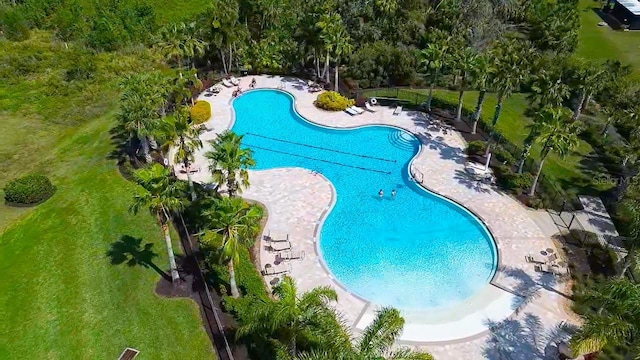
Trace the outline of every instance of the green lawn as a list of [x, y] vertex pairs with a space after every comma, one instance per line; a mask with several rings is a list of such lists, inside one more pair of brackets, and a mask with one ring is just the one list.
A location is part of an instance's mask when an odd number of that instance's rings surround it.
[[[154, 219], [146, 213], [132, 217], [128, 212], [134, 186], [122, 178], [109, 154], [113, 149], [109, 132], [114, 123], [114, 113], [117, 103], [116, 74], [144, 69], [148, 62], [145, 53], [129, 57], [119, 54], [102, 54], [94, 56], [98, 69], [93, 79], [72, 85], [59, 81], [71, 51], [50, 43], [46, 33], [36, 33], [33, 39], [19, 44], [0, 41], [0, 48], [7, 49], [21, 69], [36, 60], [35, 66], [21, 75], [18, 83], [10, 80], [0, 82], [0, 163], [0, 187], [13, 177], [38, 170], [49, 175], [57, 187], [56, 195], [36, 208], [12, 208], [0, 204], [0, 302], [0, 359], [115, 359], [127, 345], [141, 350], [140, 359], [210, 359], [214, 357], [212, 347], [202, 325], [197, 305], [189, 299], [166, 299], [155, 295], [154, 288], [160, 277], [152, 268], [113, 263], [107, 253], [113, 243], [126, 236], [142, 239], [143, 244], [150, 243], [155, 254], [154, 263], [164, 270], [168, 267], [164, 242]], [[15, 68], [6, 69], [9, 59], [0, 55], [0, 71], [15, 72]], [[27, 58], [34, 53], [39, 54], [35, 60]], [[177, 241], [173, 249], [180, 249]]]
[[579, 34], [579, 45], [576, 53], [586, 58], [597, 59], [617, 59], [624, 63], [632, 66], [635, 70], [636, 75], [640, 76], [640, 32], [636, 31], [630, 31], [626, 32], [613, 30], [608, 27], [600, 27], [596, 25], [603, 20], [599, 16], [593, 9], [601, 6], [599, 1], [585, 0], [579, 0], [579, 8], [581, 19], [581, 28]]
[[[587, 156], [595, 151], [586, 141], [581, 141], [578, 149], [563, 159], [553, 155], [548, 158], [543, 171], [546, 176], [553, 179], [566, 191], [578, 193], [592, 192], [605, 189], [600, 185], [594, 185], [591, 180], [598, 174], [604, 171], [600, 164], [589, 160]], [[511, 96], [504, 102], [500, 119], [497, 125], [497, 131], [505, 138], [517, 146], [521, 147], [528, 133], [527, 126], [531, 121], [525, 114], [527, 104], [526, 95], [518, 93]], [[492, 117], [497, 100], [495, 94], [488, 94], [483, 105], [482, 118], [486, 121]], [[426, 98], [428, 90], [420, 89], [414, 89], [401, 93], [400, 97], [412, 101], [423, 102]], [[446, 90], [434, 90], [434, 96], [439, 99], [452, 104], [457, 104], [458, 92]], [[477, 101], [478, 91], [467, 91], [464, 97], [465, 108], [473, 110]], [[395, 90], [390, 90], [386, 95], [384, 90], [377, 92], [376, 96], [395, 96]], [[535, 159], [539, 159], [539, 147], [534, 147], [532, 154]], [[414, 93], [422, 95], [415, 98]]]

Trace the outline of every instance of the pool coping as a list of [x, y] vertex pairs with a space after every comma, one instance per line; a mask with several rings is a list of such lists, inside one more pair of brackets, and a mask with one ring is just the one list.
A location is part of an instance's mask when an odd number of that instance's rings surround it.
[[[412, 170], [414, 161], [423, 153], [426, 144], [411, 130], [398, 126], [386, 124], [371, 124], [352, 126], [333, 127], [318, 123], [309, 119], [301, 114], [297, 105], [298, 99], [295, 94], [284, 89], [268, 87], [262, 87], [245, 91], [237, 97], [233, 97], [226, 103], [230, 106], [231, 116], [228, 131], [233, 128], [236, 116], [233, 102], [247, 93], [266, 90], [279, 92], [291, 97], [292, 108], [301, 119], [314, 126], [332, 130], [343, 130], [347, 131], [369, 127], [386, 127], [404, 131], [412, 135], [420, 144], [419, 151], [414, 154], [409, 161], [407, 167], [408, 174], [421, 189], [433, 195], [451, 203], [465, 211], [477, 219], [488, 234], [494, 245], [496, 260], [496, 265], [492, 275], [485, 286], [492, 286], [513, 296], [521, 296], [505, 289], [496, 283], [502, 263], [501, 258], [500, 242], [485, 219], [475, 211], [465, 206], [459, 201], [440, 193], [418, 181], [413, 175]], [[352, 327], [355, 328], [368, 309], [372, 306], [381, 306], [356, 294], [343, 285], [329, 269], [325, 262], [319, 247], [319, 234], [329, 214], [336, 202], [337, 192], [332, 182], [321, 173], [317, 172], [330, 186], [332, 190], [331, 203], [323, 210], [314, 228], [313, 239], [315, 252], [319, 259], [320, 265], [334, 284], [347, 293], [365, 304], [359, 313]], [[488, 328], [475, 334], [455, 339], [439, 341], [421, 341], [397, 340], [396, 343], [407, 345], [443, 345], [463, 343], [486, 336], [490, 332]], [[512, 310], [507, 319], [517, 315], [518, 308]], [[298, 167], [282, 167], [281, 169], [301, 169], [309, 171], [309, 169]]]

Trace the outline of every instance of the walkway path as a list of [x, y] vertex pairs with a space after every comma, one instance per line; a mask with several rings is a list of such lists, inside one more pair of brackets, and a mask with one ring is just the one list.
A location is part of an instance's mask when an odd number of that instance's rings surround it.
[[[296, 110], [308, 120], [326, 126], [346, 128], [372, 124], [393, 125], [416, 134], [423, 144], [422, 150], [413, 160], [411, 169], [424, 186], [463, 205], [476, 214], [491, 231], [499, 249], [499, 269], [492, 283], [455, 308], [440, 312], [403, 312], [406, 324], [400, 343], [428, 350], [439, 359], [497, 359], [506, 354], [512, 359], [544, 359], [549, 350], [548, 345], [567, 336], [557, 326], [571, 317], [565, 312], [564, 284], [553, 277], [536, 273], [532, 265], [525, 262], [525, 255], [553, 247], [553, 243], [530, 217], [527, 209], [514, 199], [492, 187], [480, 184], [467, 177], [464, 171], [464, 141], [459, 134], [450, 131], [446, 133], [419, 112], [403, 112], [398, 116], [392, 115], [393, 109], [382, 107], [375, 113], [366, 113], [353, 117], [343, 112], [328, 112], [315, 108], [313, 102], [318, 94], [307, 93], [305, 83], [297, 79], [271, 76], [256, 76], [258, 87], [276, 88], [285, 83], [285, 89], [295, 97]], [[297, 168], [250, 171], [251, 185], [242, 196], [260, 201], [268, 207], [269, 217], [265, 231], [277, 235], [290, 234], [294, 249], [306, 252], [305, 260], [293, 262], [292, 275], [302, 292], [321, 285], [332, 286], [339, 294], [337, 307], [356, 332], [369, 324], [375, 314], [376, 306], [350, 293], [333, 281], [316, 252], [318, 229], [332, 203], [333, 187], [323, 176]], [[225, 89], [215, 97], [199, 97], [211, 103], [213, 116], [207, 125], [213, 130], [202, 135], [203, 140], [213, 139], [221, 131], [232, 127], [231, 89]], [[196, 157], [195, 165], [203, 170], [194, 176], [195, 181], [210, 182], [203, 153], [209, 149], [207, 145]], [[274, 263], [274, 257], [264, 242], [261, 247], [261, 264]], [[241, 86], [247, 90], [251, 77], [241, 79]]]

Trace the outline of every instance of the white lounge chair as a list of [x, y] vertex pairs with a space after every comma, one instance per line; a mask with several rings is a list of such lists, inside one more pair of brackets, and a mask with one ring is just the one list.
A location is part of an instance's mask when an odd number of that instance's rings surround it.
[[351, 115], [353, 116], [354, 115], [358, 115], [359, 113], [350, 107], [348, 108], [346, 108], [345, 111], [346, 112]]
[[276, 255], [282, 260], [303, 260], [305, 256], [305, 252], [303, 251], [284, 251], [286, 252], [281, 252]]
[[361, 108], [356, 106], [352, 106], [351, 109], [353, 109], [355, 111], [359, 114], [361, 114], [365, 112], [365, 110]]
[[230, 88], [234, 86], [229, 80], [225, 79], [224, 80], [223, 78], [222, 83], [225, 87]]
[[239, 84], [239, 80], [236, 78], [232, 76], [229, 80], [230, 80], [230, 81], [234, 86], [238, 86]]
[[568, 275], [570, 271], [568, 267], [552, 266], [544, 264], [538, 264], [540, 265], [535, 265], [534, 269], [538, 272], [542, 272], [552, 274], [558, 276]]
[[394, 111], [393, 114], [394, 115], [399, 115], [402, 111], [402, 106], [397, 106]]
[[365, 109], [368, 110], [368, 111], [373, 113], [377, 111], [377, 110], [372, 107], [367, 101], [365, 104]]
[[269, 231], [269, 233], [266, 237], [268, 241], [273, 242], [289, 242], [289, 234], [286, 234], [286, 236], [276, 235], [272, 235], [271, 231]]
[[276, 266], [269, 264], [267, 264], [262, 272], [263, 276], [270, 276], [288, 273], [292, 272], [291, 271], [291, 264], [281, 264]]
[[270, 245], [272, 251], [279, 252], [284, 251], [291, 250], [291, 243], [288, 241], [284, 242], [272, 242]]

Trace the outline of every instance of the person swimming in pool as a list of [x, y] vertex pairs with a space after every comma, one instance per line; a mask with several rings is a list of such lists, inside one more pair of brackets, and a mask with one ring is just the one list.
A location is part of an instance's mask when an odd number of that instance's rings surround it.
[[393, 197], [394, 199], [396, 195], [396, 191], [394, 188], [391, 192], [392, 199]]
[[383, 190], [381, 188], [378, 193], [379, 197], [382, 198], [383, 198], [384, 194]]

